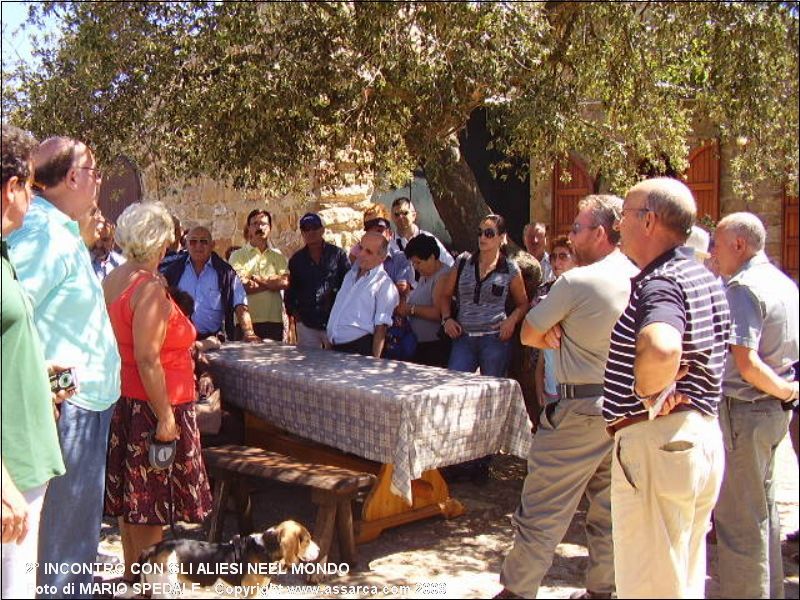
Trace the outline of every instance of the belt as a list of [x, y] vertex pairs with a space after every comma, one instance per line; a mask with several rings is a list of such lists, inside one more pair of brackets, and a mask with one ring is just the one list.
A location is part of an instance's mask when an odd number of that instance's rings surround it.
[[[635, 424], [650, 420], [647, 412], [628, 417], [624, 417], [619, 420], [609, 424], [606, 428], [607, 433], [612, 437], [621, 430]], [[669, 414], [693, 410], [695, 409], [685, 404], [680, 404], [675, 407], [672, 410]]]
[[600, 384], [558, 384], [558, 394], [561, 399], [596, 397], [601, 396], [604, 391], [604, 386]]

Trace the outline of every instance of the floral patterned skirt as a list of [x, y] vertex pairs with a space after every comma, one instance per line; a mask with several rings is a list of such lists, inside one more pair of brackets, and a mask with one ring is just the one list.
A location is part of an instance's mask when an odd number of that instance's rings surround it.
[[148, 460], [149, 437], [155, 430], [157, 420], [148, 402], [123, 397], [118, 400], [112, 419], [108, 447], [104, 512], [111, 517], [123, 517], [127, 523], [146, 525], [162, 525], [170, 523], [170, 511], [174, 522], [201, 523], [210, 511], [212, 499], [208, 479], [202, 458], [199, 432], [197, 428], [193, 402], [172, 406], [180, 436], [177, 441], [176, 457], [171, 469], [153, 469]]

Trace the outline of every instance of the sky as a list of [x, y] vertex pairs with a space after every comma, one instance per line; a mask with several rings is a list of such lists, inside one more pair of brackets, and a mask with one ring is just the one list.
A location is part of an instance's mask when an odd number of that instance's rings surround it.
[[12, 64], [21, 59], [27, 62], [31, 62], [31, 45], [30, 40], [31, 34], [27, 32], [20, 32], [19, 27], [27, 18], [29, 2], [2, 0], [0, 6], [2, 26], [2, 59], [4, 64]]

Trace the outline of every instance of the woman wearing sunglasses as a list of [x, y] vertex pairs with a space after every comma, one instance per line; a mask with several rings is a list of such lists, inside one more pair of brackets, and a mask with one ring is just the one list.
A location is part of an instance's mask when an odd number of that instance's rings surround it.
[[[502, 216], [491, 214], [482, 220], [478, 231], [479, 251], [473, 254], [465, 253], [460, 256], [456, 264], [442, 281], [439, 296], [439, 303], [444, 331], [453, 341], [448, 368], [459, 371], [472, 372], [479, 368], [482, 375], [503, 377], [506, 373], [510, 352], [510, 339], [517, 325], [526, 313], [528, 302], [521, 273], [517, 264], [505, 255], [504, 248], [507, 241], [505, 221]], [[506, 299], [510, 295], [513, 301], [514, 310], [510, 314], [506, 313]], [[451, 298], [456, 300], [458, 312], [452, 310]]]

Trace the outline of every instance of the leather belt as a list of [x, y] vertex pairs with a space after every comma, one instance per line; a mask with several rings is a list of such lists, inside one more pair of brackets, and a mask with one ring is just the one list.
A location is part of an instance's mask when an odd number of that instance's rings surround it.
[[559, 397], [562, 399], [597, 397], [602, 395], [604, 391], [604, 386], [600, 384], [559, 384], [558, 389]]
[[[617, 432], [632, 425], [649, 420], [648, 413], [646, 412], [629, 417], [624, 417], [619, 420], [609, 424], [606, 428], [607, 433], [613, 438]], [[695, 409], [685, 404], [680, 404], [675, 407], [672, 410], [669, 414], [693, 410]]]

